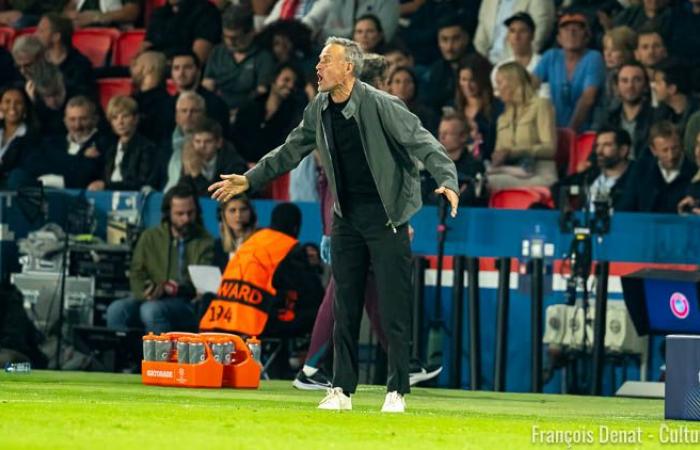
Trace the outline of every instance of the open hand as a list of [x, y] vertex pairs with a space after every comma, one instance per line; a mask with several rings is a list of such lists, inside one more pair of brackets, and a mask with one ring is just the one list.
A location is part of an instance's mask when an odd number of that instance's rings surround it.
[[451, 217], [456, 217], [459, 200], [457, 193], [448, 188], [442, 186], [433, 191], [437, 194], [444, 195], [448, 201], [451, 207]]
[[211, 197], [220, 202], [226, 202], [231, 198], [248, 190], [249, 186], [248, 179], [242, 175], [231, 174], [229, 175], [221, 175], [222, 181], [216, 182], [209, 186], [208, 191], [212, 193]]

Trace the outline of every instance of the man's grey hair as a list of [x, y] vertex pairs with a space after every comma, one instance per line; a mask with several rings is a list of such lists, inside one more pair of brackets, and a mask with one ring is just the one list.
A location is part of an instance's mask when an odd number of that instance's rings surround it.
[[342, 46], [344, 49], [346, 61], [353, 65], [353, 73], [355, 77], [360, 78], [362, 72], [364, 56], [364, 53], [359, 44], [349, 39], [337, 37], [329, 37], [326, 41], [324, 47], [332, 44]]
[[34, 60], [38, 60], [43, 53], [45, 49], [41, 41], [36, 36], [27, 34], [19, 37], [14, 41], [12, 49], [12, 55], [15, 57], [20, 54], [29, 56]]
[[205, 101], [203, 97], [193, 91], [183, 91], [178, 97], [176, 103], [176, 107], [182, 102], [190, 100], [201, 110], [204, 111], [205, 109]]

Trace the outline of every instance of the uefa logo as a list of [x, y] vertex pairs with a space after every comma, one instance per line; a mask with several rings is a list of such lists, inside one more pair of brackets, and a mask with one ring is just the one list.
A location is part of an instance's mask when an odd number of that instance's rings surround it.
[[680, 319], [684, 319], [688, 317], [690, 311], [690, 307], [689, 302], [685, 296], [681, 293], [675, 291], [670, 298], [670, 309], [674, 316]]

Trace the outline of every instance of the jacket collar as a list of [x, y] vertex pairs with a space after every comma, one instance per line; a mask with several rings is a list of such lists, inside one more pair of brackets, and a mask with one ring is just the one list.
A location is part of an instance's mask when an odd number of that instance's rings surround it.
[[[353, 86], [349, 100], [347, 104], [342, 111], [343, 116], [347, 119], [356, 115], [361, 101], [364, 96], [367, 89], [366, 84], [358, 79], [357, 78]], [[326, 110], [330, 102], [328, 91], [320, 94], [321, 109], [322, 111]]]

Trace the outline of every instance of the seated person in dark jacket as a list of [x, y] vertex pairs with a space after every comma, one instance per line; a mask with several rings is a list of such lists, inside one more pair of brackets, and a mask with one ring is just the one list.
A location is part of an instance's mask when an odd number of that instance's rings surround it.
[[137, 132], [138, 118], [138, 105], [133, 98], [126, 96], [116, 96], [109, 100], [107, 108], [107, 116], [117, 140], [111, 143], [105, 153], [105, 170], [101, 179], [95, 180], [88, 185], [88, 190], [96, 191], [101, 190], [125, 190], [138, 191], [150, 181], [158, 153], [156, 146]]
[[[632, 169], [632, 164], [629, 158], [631, 150], [631, 139], [628, 133], [623, 129], [610, 127], [602, 127], [597, 133], [594, 152], [595, 152], [594, 164], [582, 172], [569, 175], [553, 185], [550, 189], [555, 203], [559, 206], [565, 188], [567, 189], [573, 186], [579, 186], [579, 198], [585, 201], [584, 194], [587, 193], [589, 206], [593, 209], [593, 202], [598, 200], [609, 199], [614, 210], [618, 208], [623, 197], [626, 184]], [[582, 204], [571, 205], [578, 209]]]
[[[460, 205], [483, 206], [487, 205], [487, 193], [485, 175], [485, 168], [482, 162], [474, 157], [467, 146], [469, 138], [469, 127], [465, 119], [455, 112], [448, 112], [442, 117], [438, 130], [438, 138], [456, 167], [460, 191]], [[436, 183], [426, 170], [421, 170], [421, 186], [423, 202], [427, 204], [436, 204], [439, 196], [433, 192], [437, 187]]]
[[138, 103], [140, 116], [139, 131], [143, 136], [156, 143], [169, 138], [175, 126], [175, 102], [166, 89], [166, 80], [167, 60], [162, 53], [148, 51], [141, 54], [132, 61], [130, 69], [132, 80], [135, 90], [133, 97]]
[[75, 48], [72, 43], [73, 26], [70, 20], [56, 13], [51, 13], [43, 16], [40, 20], [35, 34], [41, 41], [45, 48], [45, 53], [47, 61], [57, 66], [63, 74], [68, 91], [92, 97], [96, 97], [97, 89], [94, 71], [90, 60]]
[[190, 184], [198, 196], [208, 196], [208, 186], [221, 179], [221, 174], [244, 173], [247, 169], [246, 163], [233, 146], [224, 140], [220, 124], [212, 119], [204, 118], [196, 124], [183, 148], [183, 175], [179, 182]]
[[[687, 194], [678, 205], [678, 210], [680, 214], [689, 214], [700, 215], [700, 169], [692, 178]], [[700, 133], [697, 134], [695, 144], [694, 153], [696, 165], [700, 166]]]
[[630, 175], [620, 207], [620, 211], [631, 211], [665, 213], [676, 213], [678, 205], [687, 192], [690, 182], [697, 170], [696, 165], [685, 156], [680, 144], [680, 137], [677, 129], [670, 121], [661, 121], [652, 126], [650, 132], [650, 148], [654, 158], [645, 158], [639, 161]]
[[304, 83], [301, 73], [291, 64], [282, 64], [275, 71], [272, 83], [267, 93], [258, 96], [243, 104], [237, 114], [232, 135], [235, 144], [247, 162], [256, 162], [270, 151], [283, 143], [289, 133], [299, 122], [306, 102], [296, 94]]
[[23, 184], [31, 182], [31, 178], [28, 174], [28, 167], [33, 161], [33, 153], [36, 143], [36, 131], [31, 103], [22, 86], [11, 86], [0, 91], [0, 114], [3, 118], [0, 122], [0, 189], [14, 189]]
[[108, 147], [109, 138], [97, 130], [98, 120], [97, 107], [93, 101], [83, 96], [77, 96], [70, 99], [66, 104], [64, 121], [67, 129], [67, 135], [49, 138], [44, 141], [43, 145], [42, 168], [35, 174], [46, 186], [79, 189], [86, 188], [91, 182], [102, 178], [104, 171], [104, 153]]
[[654, 66], [654, 81], [652, 85], [659, 105], [656, 109], [654, 117], [655, 121], [664, 120], [669, 120], [676, 125], [683, 137], [689, 119], [700, 107], [700, 100], [691, 94], [690, 68], [682, 65], [678, 60], [668, 58], [660, 63]]
[[65, 135], [64, 112], [67, 101], [71, 97], [66, 88], [63, 75], [57, 67], [47, 62], [42, 62], [32, 66], [29, 71], [29, 81], [27, 85], [28, 92], [33, 101], [40, 133], [45, 138]]

